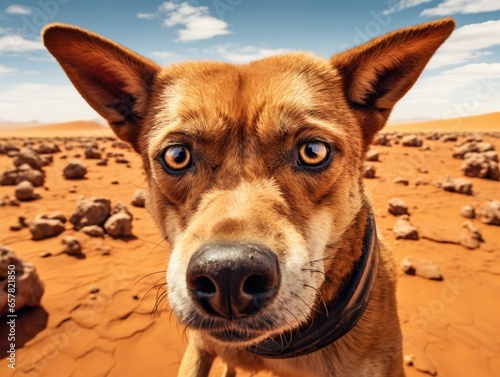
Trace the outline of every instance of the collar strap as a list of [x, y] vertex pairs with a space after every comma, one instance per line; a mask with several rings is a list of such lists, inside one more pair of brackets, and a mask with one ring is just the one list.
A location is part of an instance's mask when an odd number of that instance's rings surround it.
[[340, 293], [337, 299], [327, 304], [327, 310], [311, 317], [307, 323], [291, 333], [291, 339], [283, 341], [283, 336], [277, 336], [248, 347], [248, 351], [261, 357], [280, 359], [302, 356], [319, 350], [329, 345], [350, 331], [355, 325], [366, 309], [374, 283], [378, 268], [378, 261], [379, 255], [375, 221], [371, 210], [363, 237], [363, 252], [346, 286]]

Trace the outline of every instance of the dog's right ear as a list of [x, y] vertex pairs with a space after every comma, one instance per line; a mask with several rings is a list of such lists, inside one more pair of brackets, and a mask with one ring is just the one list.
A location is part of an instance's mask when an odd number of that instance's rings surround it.
[[160, 68], [157, 64], [126, 48], [98, 35], [78, 27], [64, 24], [54, 23], [47, 26], [42, 30], [43, 42], [47, 48], [60, 64], [76, 88], [82, 96], [100, 115], [106, 119], [117, 136], [130, 144], [138, 151], [138, 138], [143, 119], [147, 109], [152, 84]]

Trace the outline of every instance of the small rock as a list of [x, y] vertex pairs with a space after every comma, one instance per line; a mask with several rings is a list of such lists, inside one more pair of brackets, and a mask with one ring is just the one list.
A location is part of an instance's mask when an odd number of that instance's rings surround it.
[[131, 204], [136, 207], [141, 207], [141, 208], [145, 207], [146, 194], [144, 190], [140, 189], [138, 189], [134, 191], [131, 201]]
[[409, 355], [404, 355], [404, 364], [408, 366], [412, 366], [413, 364], [414, 355], [412, 354], [407, 354]]
[[421, 147], [423, 143], [421, 139], [415, 135], [405, 135], [401, 140], [401, 142], [403, 146], [414, 147]]
[[364, 162], [362, 166], [362, 174], [363, 178], [366, 178], [370, 179], [375, 178], [376, 174], [376, 170], [373, 164]]
[[419, 238], [418, 231], [414, 226], [410, 224], [408, 215], [400, 215], [393, 229], [394, 234], [396, 239], [401, 239], [418, 240]]
[[132, 213], [128, 210], [127, 206], [122, 202], [117, 202], [110, 212], [110, 215], [113, 215], [119, 213], [124, 213], [131, 217], [133, 217]]
[[40, 157], [33, 149], [28, 148], [24, 148], [14, 157], [13, 162], [16, 167], [21, 166], [25, 164], [29, 165], [32, 169], [41, 170], [42, 166], [42, 161]]
[[440, 139], [440, 141], [445, 142], [456, 142], [458, 138], [457, 134], [444, 134]]
[[52, 256], [52, 253], [51, 253], [47, 251], [39, 253], [39, 256], [42, 258], [46, 258]]
[[76, 193], [77, 189], [76, 186], [71, 186], [68, 191], [70, 192], [68, 193]]
[[38, 215], [35, 219], [31, 221], [29, 225], [29, 229], [32, 235], [32, 240], [43, 240], [43, 239], [55, 237], [62, 233], [65, 229], [64, 224], [60, 220], [43, 218], [43, 215]]
[[124, 164], [128, 164], [129, 162], [130, 161], [123, 157], [117, 157], [115, 160], [116, 163]]
[[475, 210], [473, 206], [469, 205], [464, 205], [466, 206], [461, 207], [460, 212], [461, 216], [466, 217], [464, 218], [474, 219], [475, 217]]
[[97, 149], [93, 147], [87, 147], [85, 150], [85, 158], [88, 159], [99, 159], [99, 161], [102, 157], [102, 156], [101, 152]]
[[414, 257], [408, 257], [404, 258], [401, 264], [401, 268], [406, 274], [411, 275], [416, 275], [425, 278], [433, 280], [444, 280], [439, 266], [430, 260]]
[[88, 225], [90, 226], [85, 226], [81, 228], [81, 231], [85, 234], [91, 237], [103, 237], [105, 232], [103, 228], [97, 225]]
[[63, 213], [56, 211], [49, 215], [43, 215], [40, 217], [47, 219], [53, 219], [61, 221], [64, 225], [67, 221], [67, 220], [66, 216]]
[[388, 212], [396, 216], [407, 215], [408, 215], [408, 207], [404, 201], [404, 200], [397, 198], [393, 198], [389, 200], [389, 205]]
[[63, 173], [64, 178], [73, 180], [74, 179], [83, 179], [87, 173], [87, 170], [85, 166], [79, 162], [73, 161], [75, 162], [71, 162], [64, 168]]
[[94, 294], [95, 294], [99, 293], [100, 289], [98, 287], [94, 286], [92, 286], [89, 291], [89, 293]]
[[500, 200], [493, 200], [487, 202], [481, 209], [479, 213], [479, 217], [480, 221], [486, 224], [500, 226]]
[[467, 176], [474, 177], [490, 179], [495, 180], [500, 180], [500, 171], [498, 167], [498, 163], [492, 160], [489, 160], [484, 154], [480, 153], [468, 153], [461, 167], [462, 172]]
[[115, 237], [126, 237], [131, 236], [132, 222], [132, 217], [124, 212], [120, 212], [111, 216], [110, 216], [104, 225], [105, 230], [110, 236]]
[[78, 256], [82, 255], [82, 247], [78, 239], [72, 236], [67, 236], [63, 237], [62, 242], [65, 246], [65, 248], [63, 252], [69, 255], [74, 256]]
[[379, 161], [379, 153], [378, 151], [374, 149], [370, 149], [366, 154], [365, 160], [368, 161]]
[[94, 198], [86, 199], [82, 197], [77, 200], [77, 207], [71, 216], [69, 222], [75, 226], [76, 231], [88, 225], [103, 225], [110, 213], [111, 209], [110, 201], [108, 199], [100, 198]]
[[15, 191], [15, 195], [17, 200], [22, 201], [30, 201], [35, 200], [40, 198], [40, 195], [36, 194], [34, 191], [34, 187], [32, 183], [28, 181], [22, 181], [16, 186]]
[[401, 177], [397, 177], [393, 179], [393, 183], [398, 184], [405, 185], [403, 186], [408, 186], [409, 184], [409, 180], [405, 178]]
[[377, 145], [390, 146], [390, 141], [385, 133], [377, 133], [374, 137], [372, 143], [372, 145]]
[[101, 159], [99, 162], [98, 161], [96, 165], [99, 166], [107, 166], [108, 164], [108, 160], [106, 157], [105, 159]]
[[480, 247], [480, 243], [484, 241], [481, 234], [470, 221], [466, 221], [463, 225], [461, 235], [460, 233], [459, 243], [463, 246], [469, 249], [475, 249]]
[[459, 178], [455, 179], [448, 177], [445, 182], [443, 182], [441, 187], [446, 191], [459, 193], [468, 195], [472, 195], [472, 182], [466, 179]]
[[58, 145], [54, 143], [44, 143], [40, 145], [35, 149], [37, 153], [42, 154], [52, 154], [60, 152], [60, 149]]
[[117, 185], [120, 183], [116, 180], [115, 180], [110, 183], [113, 185]]
[[32, 167], [27, 164], [23, 164], [16, 169], [11, 169], [7, 170], [1, 175], [0, 180], [0, 185], [16, 185], [23, 181], [27, 181], [32, 182], [33, 186], [38, 187], [43, 186], [45, 180], [45, 176], [43, 172], [32, 168]]

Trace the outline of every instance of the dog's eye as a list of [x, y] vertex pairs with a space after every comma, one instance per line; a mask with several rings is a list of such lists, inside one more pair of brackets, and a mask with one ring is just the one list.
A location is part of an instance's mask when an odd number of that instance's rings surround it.
[[188, 148], [184, 146], [180, 145], [173, 145], [165, 149], [163, 156], [163, 161], [167, 168], [175, 172], [178, 172], [187, 168], [191, 166], [192, 159], [191, 154]]
[[328, 160], [330, 152], [329, 146], [326, 143], [317, 141], [318, 142], [307, 142], [303, 144], [299, 147], [298, 156], [298, 162], [300, 165], [307, 166], [316, 167], [321, 165]]

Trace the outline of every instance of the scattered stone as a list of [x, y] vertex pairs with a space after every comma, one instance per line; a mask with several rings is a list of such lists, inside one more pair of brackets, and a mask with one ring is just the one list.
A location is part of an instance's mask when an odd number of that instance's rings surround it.
[[123, 164], [128, 164], [129, 162], [130, 161], [123, 157], [117, 157], [115, 160], [116, 163]]
[[103, 237], [105, 232], [103, 228], [97, 225], [89, 225], [82, 228], [81, 229], [82, 232], [87, 235], [91, 237]]
[[97, 249], [101, 251], [101, 255], [104, 256], [109, 256], [111, 253], [111, 249], [107, 246], [101, 246], [97, 248]]
[[87, 170], [85, 166], [79, 162], [74, 161], [72, 162], [71, 162], [65, 167], [63, 171], [63, 175], [65, 179], [83, 179], [87, 173]]
[[117, 185], [120, 183], [116, 180], [115, 180], [110, 183], [113, 185]]
[[38, 148], [35, 148], [35, 151], [40, 154], [52, 154], [60, 152], [60, 149], [58, 145], [54, 143], [44, 143], [40, 145], [39, 144]]
[[405, 365], [409, 366], [413, 366], [413, 362], [414, 356], [413, 354], [407, 354], [409, 355], [404, 355], [404, 361]]
[[489, 159], [485, 154], [479, 153], [467, 153], [464, 161], [461, 167], [462, 172], [467, 176], [473, 177], [484, 178], [495, 180], [500, 180], [500, 171], [498, 166], [498, 162]]
[[74, 227], [77, 230], [89, 225], [103, 225], [110, 213], [111, 207], [109, 199], [99, 198], [92, 198], [88, 199], [80, 197], [77, 203], [77, 207], [71, 216], [69, 221]]
[[374, 137], [372, 143], [372, 145], [376, 145], [391, 146], [390, 141], [386, 134], [382, 133], [377, 133]]
[[47, 166], [53, 163], [53, 155], [49, 154], [44, 154], [39, 156], [42, 162], [42, 166]]
[[10, 248], [0, 245], [0, 317], [8, 313], [9, 306], [7, 305], [8, 301], [8, 294], [7, 292], [8, 286], [7, 282], [9, 265], [14, 265], [16, 273], [15, 275], [16, 291], [15, 310], [17, 311], [24, 307], [31, 306], [39, 306], [41, 298], [44, 292], [44, 284], [40, 279], [33, 264], [25, 261], [16, 255]]
[[374, 149], [370, 149], [366, 154], [365, 160], [368, 161], [379, 161], [379, 153], [378, 151]]
[[444, 280], [440, 268], [433, 261], [421, 258], [415, 257], [407, 257], [403, 259], [401, 264], [401, 268], [406, 274], [411, 275], [416, 275], [425, 278], [433, 280]]
[[370, 179], [375, 178], [376, 174], [376, 170], [373, 164], [364, 162], [362, 168], [362, 174], [363, 178], [367, 178]]
[[461, 245], [469, 249], [475, 249], [480, 247], [480, 243], [484, 241], [481, 234], [474, 225], [470, 221], [466, 221], [462, 226], [462, 231], [460, 235], [459, 242]]
[[70, 193], [76, 193], [77, 189], [76, 186], [71, 186], [68, 191]]
[[0, 144], [0, 154], [7, 154], [10, 152], [19, 152], [20, 150], [19, 148], [10, 142], [8, 142], [4, 144]]
[[476, 153], [480, 151], [477, 147], [476, 143], [470, 142], [466, 142], [461, 145], [454, 148], [453, 157], [453, 158], [460, 159], [464, 159], [466, 154], [469, 153], [474, 152]]
[[424, 179], [417, 178], [415, 181], [415, 186], [423, 186], [428, 185], [431, 183], [428, 180]]
[[405, 185], [403, 186], [408, 186], [409, 184], [409, 180], [403, 177], [397, 177], [393, 179], [393, 183], [398, 184]]
[[446, 191], [459, 193], [468, 195], [472, 195], [473, 194], [472, 189], [472, 182], [466, 179], [459, 178], [455, 179], [449, 177], [443, 182], [441, 187]]
[[42, 166], [42, 161], [40, 157], [33, 149], [29, 148], [24, 148], [14, 157], [13, 162], [16, 167], [18, 167], [25, 164], [29, 165], [32, 169], [41, 170]]
[[101, 152], [97, 149], [93, 147], [87, 147], [85, 150], [85, 158], [88, 159], [99, 159], [99, 161], [102, 157], [102, 156]]
[[440, 139], [440, 141], [445, 142], [456, 142], [458, 138], [458, 135], [453, 133], [451, 134], [444, 134]]
[[5, 171], [0, 178], [0, 185], [16, 185], [23, 181], [27, 181], [32, 182], [33, 186], [38, 187], [43, 186], [45, 180], [45, 176], [43, 172], [32, 168], [29, 164], [24, 164], [15, 169], [10, 169]]
[[400, 215], [393, 229], [394, 234], [396, 239], [401, 239], [418, 240], [419, 238], [418, 231], [414, 226], [410, 224], [409, 217], [408, 215]]
[[469, 205], [464, 205], [460, 210], [461, 217], [462, 216], [466, 218], [473, 219], [475, 218], [475, 210], [473, 206]]
[[108, 164], [108, 160], [107, 158], [103, 158], [105, 159], [101, 159], [99, 162], [98, 161], [96, 165], [99, 166], [107, 166]]
[[132, 224], [132, 217], [124, 212], [119, 212], [109, 217], [107, 221], [105, 222], [104, 227], [106, 231], [110, 236], [115, 237], [126, 237], [131, 236]]
[[131, 201], [131, 204], [136, 207], [144, 208], [145, 206], [146, 195], [145, 191], [141, 189], [138, 189], [134, 191]]
[[34, 218], [30, 223], [29, 227], [33, 240], [43, 240], [43, 239], [55, 237], [62, 233], [65, 229], [64, 224], [60, 220], [56, 219], [52, 219], [44, 218], [44, 215], [40, 215]]
[[408, 210], [408, 208], [404, 200], [397, 198], [393, 198], [389, 200], [389, 205], [388, 212], [396, 216], [407, 215], [409, 215]]
[[110, 215], [112, 215], [120, 213], [124, 213], [131, 217], [133, 217], [132, 213], [128, 210], [127, 206], [122, 202], [117, 202], [115, 206], [112, 209], [110, 213]]
[[481, 209], [479, 213], [479, 217], [480, 221], [486, 224], [500, 226], [500, 200], [493, 200], [485, 203], [485, 204]]
[[403, 146], [412, 147], [421, 147], [423, 143], [421, 139], [415, 135], [405, 135], [401, 140], [401, 142]]
[[63, 252], [69, 255], [74, 256], [81, 256], [82, 254], [82, 247], [78, 239], [72, 236], [67, 236], [63, 237], [62, 242], [65, 247]]
[[12, 225], [10, 225], [9, 229], [12, 231], [19, 231], [23, 229], [23, 227], [20, 223], [16, 223]]
[[28, 181], [22, 181], [16, 186], [15, 191], [15, 196], [17, 200], [22, 201], [30, 201], [35, 200], [40, 198], [40, 195], [35, 193], [34, 191], [34, 187], [32, 183]]
[[10, 206], [14, 206], [18, 207], [19, 206], [19, 202], [15, 199], [11, 199], [9, 195], [4, 195], [1, 200], [0, 203], [0, 207]]
[[94, 294], [95, 294], [99, 293], [100, 289], [98, 287], [94, 286], [92, 286], [89, 291], [89, 293]]
[[429, 173], [428, 169], [420, 167], [417, 170], [418, 172], [423, 174], [427, 174]]
[[47, 219], [58, 220], [62, 222], [64, 225], [67, 221], [67, 219], [65, 215], [60, 212], [56, 211], [49, 215], [44, 214], [40, 216], [42, 217], [41, 218]]

